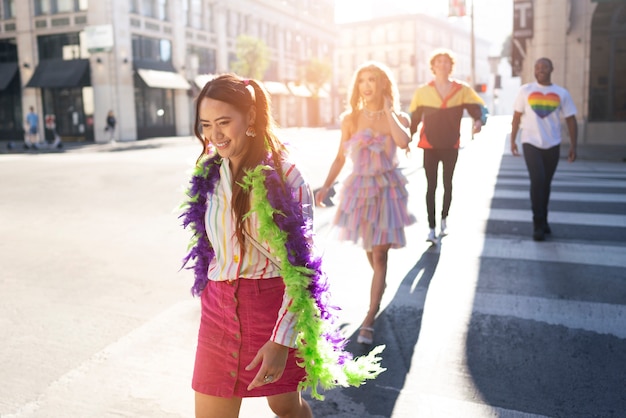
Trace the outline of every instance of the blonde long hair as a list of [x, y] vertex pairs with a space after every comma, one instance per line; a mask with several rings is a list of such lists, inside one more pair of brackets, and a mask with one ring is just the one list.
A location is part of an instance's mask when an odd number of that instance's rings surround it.
[[[347, 107], [341, 116], [341, 119], [349, 115], [358, 115], [364, 107], [364, 101], [360, 94], [358, 86], [359, 78], [363, 72], [367, 71], [371, 72], [375, 75], [377, 83], [377, 88], [382, 88], [381, 95], [383, 97], [387, 96], [391, 98], [393, 110], [399, 113], [400, 109], [399, 91], [391, 70], [383, 63], [375, 61], [366, 61], [357, 68], [353, 74], [351, 83], [351, 87], [348, 92], [347, 101]], [[352, 118], [354, 124], [357, 118]]]

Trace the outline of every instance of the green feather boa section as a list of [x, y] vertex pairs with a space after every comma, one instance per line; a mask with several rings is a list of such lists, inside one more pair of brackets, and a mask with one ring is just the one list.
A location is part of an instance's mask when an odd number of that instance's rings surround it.
[[319, 310], [309, 290], [311, 275], [315, 272], [308, 268], [291, 264], [287, 252], [287, 233], [279, 228], [274, 219], [274, 215], [279, 212], [268, 202], [264, 171], [274, 169], [267, 165], [261, 165], [247, 172], [243, 179], [242, 187], [250, 192], [251, 198], [251, 212], [255, 212], [258, 217], [259, 225], [258, 233], [260, 240], [268, 242], [272, 252], [281, 263], [280, 271], [286, 287], [286, 292], [292, 303], [288, 310], [297, 314], [296, 327], [299, 333], [297, 340], [297, 348], [302, 367], [306, 368], [307, 376], [298, 389], [310, 388], [312, 397], [321, 400], [325, 398], [318, 392], [318, 386], [325, 390], [340, 386], [359, 386], [369, 379], [373, 379], [387, 369], [380, 366], [381, 358], [377, 356], [383, 351], [384, 345], [375, 347], [369, 354], [353, 359], [351, 355], [338, 348], [324, 336], [331, 331], [329, 322], [321, 318]]

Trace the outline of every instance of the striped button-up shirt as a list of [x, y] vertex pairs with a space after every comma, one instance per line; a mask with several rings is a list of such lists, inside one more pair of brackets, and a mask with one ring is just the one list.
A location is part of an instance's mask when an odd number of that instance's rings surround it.
[[[233, 189], [233, 180], [228, 159], [224, 159], [220, 169], [220, 178], [215, 186], [215, 192], [207, 198], [207, 209], [205, 217], [206, 232], [215, 252], [215, 256], [209, 265], [208, 276], [209, 280], [220, 281], [231, 281], [239, 279], [266, 279], [280, 276], [279, 269], [269, 261], [269, 259], [250, 243], [246, 243], [245, 254], [242, 259], [240, 246], [236, 236], [236, 224], [231, 205]], [[285, 161], [282, 168], [285, 175], [287, 184], [295, 191], [296, 197], [302, 204], [304, 217], [313, 220], [313, 196], [308, 184], [294, 164]], [[288, 307], [291, 301], [285, 294], [271, 338], [274, 342], [294, 348], [296, 339], [295, 326], [295, 314], [288, 311]], [[249, 218], [252, 237], [258, 241], [258, 216], [253, 212]], [[262, 246], [272, 253], [267, 242], [261, 242]]]

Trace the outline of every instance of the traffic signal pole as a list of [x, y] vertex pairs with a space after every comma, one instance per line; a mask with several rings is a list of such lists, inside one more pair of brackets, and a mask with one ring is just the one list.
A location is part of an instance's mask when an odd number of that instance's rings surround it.
[[471, 26], [471, 76], [470, 74], [471, 80], [471, 86], [475, 86], [476, 82], [475, 71], [475, 40], [474, 17], [474, 0], [471, 0], [470, 12]]
[[[471, 0], [470, 12], [471, 26], [471, 75], [470, 73], [471, 81], [471, 86], [474, 87], [476, 79], [475, 74], [475, 40], [474, 17], [474, 0]], [[474, 140], [474, 134], [473, 123], [472, 128], [471, 139]]]

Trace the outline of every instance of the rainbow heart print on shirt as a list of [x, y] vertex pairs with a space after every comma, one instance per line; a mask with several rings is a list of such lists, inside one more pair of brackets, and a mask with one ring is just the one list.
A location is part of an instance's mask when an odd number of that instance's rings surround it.
[[544, 118], [550, 114], [558, 108], [560, 104], [560, 98], [557, 94], [553, 93], [544, 94], [540, 92], [532, 92], [528, 98], [528, 102], [533, 111], [541, 118]]

